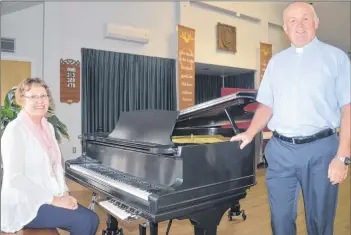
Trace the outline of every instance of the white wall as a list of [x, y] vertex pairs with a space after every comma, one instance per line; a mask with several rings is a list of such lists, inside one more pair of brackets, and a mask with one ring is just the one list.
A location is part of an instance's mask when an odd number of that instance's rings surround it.
[[268, 43], [272, 44], [272, 51], [273, 55], [284, 49], [288, 48], [291, 45], [289, 40], [282, 27], [277, 25], [272, 24], [268, 24]]
[[10, 59], [28, 61], [32, 62], [32, 77], [42, 77], [43, 39], [43, 5], [38, 5], [32, 7], [9, 14], [1, 16], [1, 37], [16, 38], [15, 53], [9, 53], [1, 52], [1, 59]]
[[247, 2], [241, 1], [243, 2], [225, 1], [201, 1], [204, 3], [219, 7], [234, 12], [238, 13], [258, 19], [262, 21], [268, 22], [279, 25], [282, 25], [283, 21], [282, 19], [283, 13], [283, 9], [290, 3], [288, 2]]
[[351, 52], [351, 2], [345, 2], [322, 2], [314, 3], [313, 5], [320, 19], [320, 23], [319, 27], [317, 31], [317, 35], [320, 40], [338, 47], [346, 52]]
[[[181, 17], [181, 24], [195, 29], [195, 58], [196, 62], [211, 64], [222, 65], [241, 68], [256, 69], [256, 51], [259, 35], [260, 24], [256, 21], [246, 21], [229, 14], [221, 13], [217, 10], [204, 5], [195, 3], [189, 4], [181, 2], [182, 6], [180, 11]], [[216, 31], [218, 22], [235, 26], [237, 29], [237, 53], [225, 52], [217, 50], [217, 35]]]

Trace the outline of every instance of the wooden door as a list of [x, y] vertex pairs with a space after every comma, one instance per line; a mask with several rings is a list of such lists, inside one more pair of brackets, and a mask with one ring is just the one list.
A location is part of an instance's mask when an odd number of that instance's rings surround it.
[[3, 105], [5, 96], [8, 91], [13, 87], [18, 85], [21, 81], [27, 78], [31, 77], [31, 62], [25, 61], [5, 60], [1, 60], [1, 105]]

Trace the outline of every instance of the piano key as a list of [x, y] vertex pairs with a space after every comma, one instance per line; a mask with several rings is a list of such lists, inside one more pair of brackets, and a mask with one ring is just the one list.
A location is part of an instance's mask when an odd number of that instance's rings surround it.
[[132, 186], [124, 183], [120, 181], [118, 181], [106, 176], [106, 174], [100, 174], [95, 171], [91, 170], [80, 165], [71, 165], [70, 167], [71, 169], [86, 175], [92, 178], [94, 178], [103, 182], [107, 184], [112, 187], [114, 187], [129, 193], [133, 195], [146, 201], [148, 201], [148, 197], [151, 193]]

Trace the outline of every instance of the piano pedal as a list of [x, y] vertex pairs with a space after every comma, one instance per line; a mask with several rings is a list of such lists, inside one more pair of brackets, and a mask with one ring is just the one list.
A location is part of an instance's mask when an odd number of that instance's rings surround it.
[[[151, 228], [150, 229], [150, 231], [149, 235], [157, 235], [158, 233], [158, 223], [153, 223], [149, 221], [145, 222], [147, 223], [139, 224], [139, 235], [147, 235], [146, 230], [147, 227]], [[168, 227], [166, 234], [167, 235], [168, 235], [169, 229]], [[171, 221], [173, 220], [171, 220], [169, 225], [167, 226], [170, 227]]]
[[239, 216], [241, 215], [244, 221], [246, 220], [247, 216], [245, 212], [245, 210], [240, 210], [240, 204], [238, 204], [236, 205], [231, 207], [229, 211], [228, 212], [228, 217], [229, 221], [232, 221], [232, 217], [235, 216]]
[[107, 224], [107, 228], [102, 230], [102, 235], [124, 235], [123, 229], [118, 227], [118, 223], [117, 219], [110, 215], [108, 215], [108, 219], [106, 223]]
[[92, 194], [92, 199], [90, 204], [88, 208], [93, 211], [95, 211], [95, 203], [99, 200], [99, 196], [94, 192]]

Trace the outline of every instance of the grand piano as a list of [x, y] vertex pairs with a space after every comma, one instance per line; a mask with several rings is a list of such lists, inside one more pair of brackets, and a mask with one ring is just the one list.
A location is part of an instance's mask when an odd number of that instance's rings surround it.
[[[230, 137], [244, 131], [236, 126], [238, 122], [252, 119], [253, 113], [245, 111], [245, 106], [255, 102], [256, 92], [239, 92], [196, 105], [180, 111], [143, 110], [126, 112], [121, 113], [120, 117], [113, 131], [109, 133], [98, 132], [82, 135], [82, 155], [78, 158], [66, 161], [65, 166], [66, 176], [72, 180], [91, 189], [94, 193], [92, 201], [105, 210], [108, 215], [107, 227], [102, 234], [117, 235], [122, 235], [124, 230], [118, 227], [118, 220], [128, 221], [139, 220], [144, 222], [139, 224], [140, 234], [146, 234], [146, 228], [150, 229], [150, 235], [158, 235], [158, 223], [169, 220], [169, 226], [173, 219], [188, 219], [194, 227], [194, 235], [216, 235], [218, 226], [224, 214], [246, 196], [246, 191], [256, 184], [256, 157], [260, 141], [253, 141], [240, 151], [239, 142], [229, 142]], [[222, 128], [227, 123], [231, 123], [231, 128]], [[98, 194], [104, 197], [96, 200]]]

